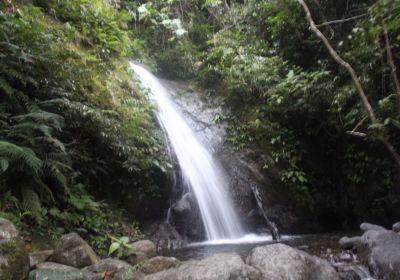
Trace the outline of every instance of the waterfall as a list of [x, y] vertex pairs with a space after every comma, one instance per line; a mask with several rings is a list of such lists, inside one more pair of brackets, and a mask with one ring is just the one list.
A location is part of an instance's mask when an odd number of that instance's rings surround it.
[[157, 114], [159, 120], [166, 132], [177, 158], [185, 180], [195, 197], [199, 207], [207, 238], [209, 240], [233, 239], [243, 236], [244, 232], [228, 194], [228, 189], [222, 172], [214, 161], [210, 152], [196, 137], [196, 136], [177, 109], [169, 94], [157, 78], [139, 64], [131, 63], [131, 67], [136, 74], [143, 85], [150, 90], [150, 96], [158, 107]]

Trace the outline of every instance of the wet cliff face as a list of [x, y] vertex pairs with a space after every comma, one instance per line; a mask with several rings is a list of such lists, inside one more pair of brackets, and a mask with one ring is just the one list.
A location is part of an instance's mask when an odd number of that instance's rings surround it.
[[[226, 124], [222, 122], [215, 123], [214, 118], [223, 111], [218, 100], [212, 100], [192, 90], [186, 84], [164, 80], [164, 85], [171, 90], [175, 102], [185, 117], [190, 126], [195, 130], [199, 139], [210, 147], [216, 160], [226, 173], [230, 188], [228, 191], [233, 199], [240, 216], [248, 230], [254, 232], [264, 232], [269, 230], [262, 212], [264, 210], [268, 217], [277, 224], [279, 229], [285, 232], [302, 232], [315, 229], [316, 224], [312, 217], [306, 210], [294, 208], [293, 203], [287, 195], [287, 191], [278, 181], [274, 180], [274, 175], [263, 172], [261, 160], [254, 150], [235, 151], [231, 145], [225, 141], [226, 129]], [[185, 209], [190, 207], [195, 208], [185, 196], [182, 203], [176, 202], [172, 209], [181, 209], [183, 204]], [[199, 219], [198, 211], [186, 212], [185, 220]], [[173, 219], [177, 228], [183, 227], [179, 223], [180, 218], [174, 218], [174, 213], [172, 212]], [[263, 209], [260, 209], [255, 196], [255, 192], [259, 192], [259, 198]], [[193, 232], [201, 233], [201, 228], [192, 225], [191, 229], [197, 228]], [[181, 216], [184, 211], [174, 211], [178, 213], [177, 217]]]

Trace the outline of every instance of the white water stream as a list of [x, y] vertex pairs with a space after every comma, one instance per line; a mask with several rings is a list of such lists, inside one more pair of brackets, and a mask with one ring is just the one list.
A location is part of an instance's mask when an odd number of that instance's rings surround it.
[[227, 185], [224, 179], [224, 175], [215, 163], [211, 154], [206, 147], [201, 144], [192, 130], [185, 121], [178, 109], [177, 109], [168, 92], [156, 77], [143, 67], [131, 62], [131, 66], [143, 85], [150, 90], [151, 97], [158, 106], [157, 111], [158, 118], [165, 130], [176, 155], [185, 180], [186, 180], [196, 198], [198, 204], [208, 240], [229, 240], [238, 239], [244, 236], [244, 232], [227, 191], [228, 191]]

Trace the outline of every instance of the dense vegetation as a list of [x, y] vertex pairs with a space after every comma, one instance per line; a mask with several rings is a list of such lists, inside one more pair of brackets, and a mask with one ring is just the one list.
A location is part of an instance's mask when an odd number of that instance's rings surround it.
[[239, 149], [250, 148], [254, 151], [253, 157], [263, 165], [265, 172], [276, 179], [275, 184], [280, 184], [282, 189], [290, 192], [294, 203], [335, 228], [345, 225], [351, 226], [362, 219], [388, 224], [399, 213], [392, 211], [399, 208], [398, 192], [400, 136], [399, 97], [398, 74], [395, 67], [400, 58], [400, 2], [395, 0], [366, 1], [307, 1], [313, 18], [318, 27], [341, 57], [352, 66], [373, 110], [372, 121], [347, 70], [334, 60], [323, 43], [311, 29], [299, 0], [263, 1], [250, 0], [242, 1], [213, 0], [207, 1], [148, 1], [144, 6], [161, 11], [167, 10], [180, 18], [188, 32], [184, 40], [170, 42], [166, 45], [160, 42], [161, 37], [156, 32], [146, 33], [145, 39], [149, 46], [156, 46], [151, 53], [158, 63], [160, 71], [174, 77], [195, 79], [212, 96], [222, 96], [227, 109], [226, 113], [216, 116], [215, 121], [227, 120], [229, 124], [229, 141]]
[[104, 197], [138, 196], [133, 207], [138, 207], [158, 194], [156, 180], [168, 171], [168, 163], [164, 160], [160, 133], [155, 125], [152, 109], [145, 94], [135, 87], [128, 65], [129, 59], [141, 51], [128, 28], [130, 16], [126, 11], [119, 11], [100, 0], [96, 1], [77, 0], [61, 1], [1, 1], [0, 25], [0, 214], [14, 221], [23, 231], [55, 236], [73, 230], [78, 231], [104, 249], [107, 245], [108, 233], [136, 234], [136, 228], [121, 210], [98, 199]]
[[137, 228], [125, 226], [131, 222], [118, 204], [114, 207], [102, 199], [106, 197], [125, 204], [123, 198], [129, 198], [130, 215], [135, 219], [146, 219], [145, 204], [160, 197], [160, 185], [165, 181], [171, 165], [165, 158], [161, 136], [145, 93], [135, 87], [127, 62], [132, 58], [143, 61], [161, 74], [171, 78], [192, 80], [207, 93], [207, 98], [223, 97], [225, 113], [214, 117], [216, 122], [225, 121], [229, 124], [228, 139], [237, 149], [252, 149], [252, 156], [283, 191], [288, 191], [294, 205], [307, 210], [337, 228], [346, 224], [350, 226], [365, 217], [385, 223], [399, 213], [391, 212], [400, 202], [389, 195], [399, 188], [399, 166], [380, 139], [389, 142], [395, 150], [400, 151], [399, 87], [395, 67], [400, 59], [400, 4], [398, 0], [307, 1], [314, 19], [339, 55], [353, 66], [377, 118], [371, 121], [360, 100], [349, 73], [334, 60], [322, 42], [310, 29], [302, 6], [296, 0], [154, 0], [150, 1], [58, 0], [6, 0], [0, 4], [0, 215], [10, 218], [26, 233], [37, 233], [56, 236], [73, 229], [90, 238], [91, 242], [101, 248], [109, 232], [135, 234]]

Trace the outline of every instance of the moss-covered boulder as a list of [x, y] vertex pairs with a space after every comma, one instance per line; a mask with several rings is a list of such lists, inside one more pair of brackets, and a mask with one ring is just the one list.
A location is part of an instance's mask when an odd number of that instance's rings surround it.
[[24, 244], [17, 231], [13, 224], [9, 221], [5, 219], [0, 218], [0, 280], [20, 280], [25, 279], [29, 271], [30, 263], [28, 254], [25, 248]]

